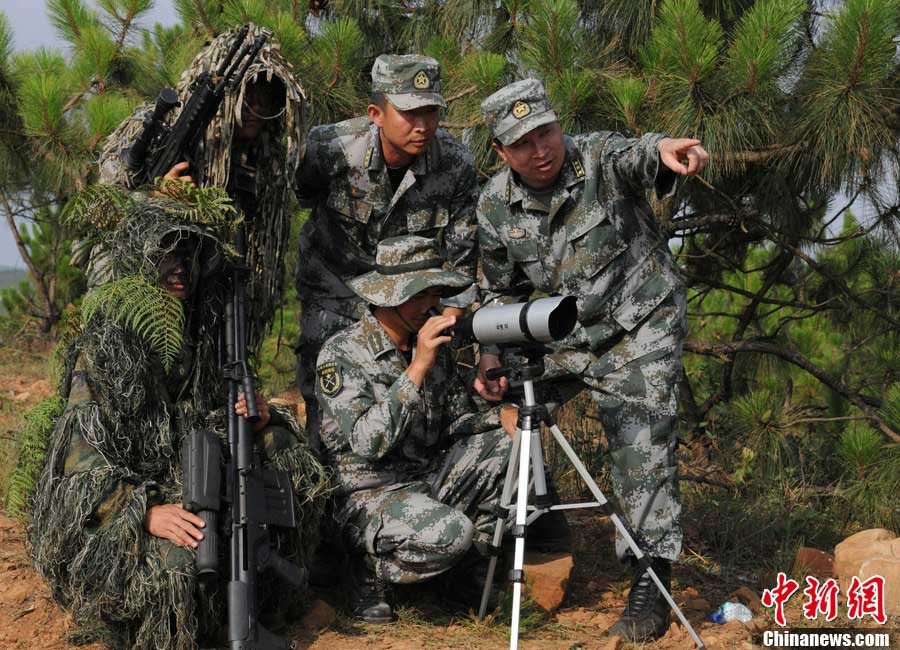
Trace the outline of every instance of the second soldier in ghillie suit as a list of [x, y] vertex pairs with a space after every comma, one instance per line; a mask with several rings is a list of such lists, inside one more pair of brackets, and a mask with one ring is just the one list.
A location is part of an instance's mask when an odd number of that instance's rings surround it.
[[[686, 332], [685, 290], [665, 241], [661, 240], [643, 193], [654, 189], [661, 197], [673, 190], [676, 174], [696, 174], [708, 159], [698, 140], [669, 138], [654, 132], [632, 140], [610, 132], [564, 135], [540, 81], [528, 78], [501, 89], [482, 101], [482, 110], [495, 138], [493, 148], [508, 166], [495, 174], [483, 189], [478, 206], [479, 247], [484, 273], [485, 302], [522, 302], [535, 291], [577, 296], [580, 322], [571, 335], [553, 347], [541, 385], [544, 401], [559, 404], [585, 389], [592, 396], [610, 446], [612, 485], [632, 529], [639, 532], [657, 575], [668, 585], [671, 563], [681, 555], [681, 532], [676, 459], [677, 383], [681, 368], [682, 342]], [[656, 637], [667, 629], [669, 607], [645, 571], [633, 561], [633, 582], [626, 611], [610, 632], [636, 642]], [[498, 400], [505, 388], [502, 382], [487, 381], [484, 372], [501, 363], [492, 350], [482, 350], [476, 387], [485, 399]], [[616, 546], [619, 557], [629, 562], [626, 543], [619, 537]]]
[[[194, 548], [201, 531], [198, 518], [182, 508], [181, 440], [193, 429], [208, 429], [225, 438], [227, 407], [242, 415], [242, 402], [228, 406], [217, 347], [227, 289], [222, 264], [232, 253], [213, 229], [187, 222], [192, 210], [168, 199], [151, 199], [131, 204], [124, 219], [101, 242], [108, 256], [112, 280], [86, 295], [83, 330], [69, 347], [63, 392], [68, 403], [51, 436], [45, 465], [35, 492], [29, 535], [36, 567], [50, 586], [54, 599], [72, 614], [87, 638], [97, 638], [113, 647], [153, 650], [193, 650], [201, 640], [220, 641], [224, 615], [223, 581], [202, 593], [194, 568]], [[315, 454], [309, 450], [290, 412], [268, 404], [259, 396], [264, 425], [254, 432], [264, 465], [289, 471], [302, 521], [298, 529], [277, 533], [279, 552], [306, 567], [317, 540], [325, 478]], [[304, 596], [265, 574], [261, 583], [277, 590], [271, 598], [262, 592], [261, 612], [300, 604]]]
[[[191, 164], [178, 164], [165, 177], [169, 179], [181, 178], [200, 187], [214, 186], [224, 188], [245, 217], [248, 243], [248, 264], [253, 272], [248, 286], [249, 316], [251, 349], [255, 349], [272, 321], [283, 292], [285, 254], [288, 247], [292, 210], [296, 204], [291, 198], [296, 172], [303, 158], [306, 119], [305, 94], [290, 65], [282, 56], [277, 42], [270, 36], [239, 85], [227, 92], [222, 105], [191, 153]], [[100, 182], [136, 190], [136, 178], [122, 163], [122, 155], [134, 142], [142, 128], [145, 115], [153, 109], [153, 104], [143, 104], [108, 137], [100, 158]], [[215, 72], [225, 58], [236, 33], [236, 29], [221, 34], [203, 48], [180, 78], [176, 90], [183, 106], [201, 72]], [[88, 282], [92, 287], [108, 280], [103, 252], [95, 247], [88, 269]], [[251, 24], [245, 41], [250, 42], [266, 30]], [[166, 116], [166, 124], [173, 124], [181, 111], [177, 107]]]
[[433, 240], [414, 236], [390, 238], [378, 244], [375, 270], [352, 280], [350, 286], [368, 306], [359, 321], [328, 340], [318, 358], [316, 391], [323, 411], [321, 434], [325, 457], [335, 472], [337, 517], [351, 556], [355, 616], [366, 622], [390, 622], [392, 613], [385, 591], [386, 583], [416, 583], [446, 572], [466, 558], [476, 561], [488, 544], [496, 515], [481, 508], [498, 504], [504, 468], [511, 444], [507, 432], [515, 433], [516, 409], [496, 407], [479, 414], [457, 369], [445, 329], [455, 324], [455, 315], [429, 316], [442, 300], [456, 295], [470, 284], [468, 276], [449, 270]]
[[[297, 293], [302, 306], [300, 340], [298, 344], [298, 385], [306, 403], [308, 433], [315, 437], [320, 422], [315, 394], [315, 364], [320, 347], [329, 337], [359, 320], [363, 303], [347, 284], [354, 277], [374, 269], [377, 244], [382, 240], [407, 234], [432, 238], [439, 243], [440, 256], [455, 270], [475, 280], [475, 203], [477, 199], [477, 177], [472, 156], [455, 138], [438, 126], [440, 108], [446, 106], [441, 91], [440, 68], [436, 60], [418, 55], [379, 55], [372, 68], [372, 95], [366, 116], [311, 129], [306, 155], [298, 176], [298, 196], [314, 208], [300, 235], [297, 275]], [[460, 315], [475, 295], [469, 291], [444, 303], [443, 312]]]

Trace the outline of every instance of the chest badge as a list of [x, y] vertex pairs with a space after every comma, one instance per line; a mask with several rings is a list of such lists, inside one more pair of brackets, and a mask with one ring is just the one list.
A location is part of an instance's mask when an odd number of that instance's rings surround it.
[[523, 229], [518, 227], [514, 227], [508, 230], [508, 237], [511, 239], [522, 239], [526, 237], [526, 231]]
[[529, 104], [520, 100], [515, 102], [512, 109], [512, 113], [515, 118], [521, 119], [527, 116], [531, 113], [531, 108]]
[[413, 84], [415, 88], [421, 90], [428, 89], [430, 86], [430, 80], [427, 74], [423, 71], [419, 71], [415, 76], [413, 80]]
[[328, 364], [319, 367], [317, 370], [319, 381], [319, 385], [324, 395], [330, 397], [334, 397], [342, 390], [343, 386], [342, 371], [334, 364]]

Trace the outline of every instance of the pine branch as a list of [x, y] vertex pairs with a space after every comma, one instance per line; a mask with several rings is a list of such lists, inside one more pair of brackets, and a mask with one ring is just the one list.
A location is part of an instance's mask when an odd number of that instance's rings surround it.
[[478, 91], [478, 86], [473, 84], [461, 91], [449, 97], [445, 98], [446, 103], [449, 104], [457, 100], [472, 94]]
[[684, 344], [684, 350], [698, 354], [727, 360], [742, 352], [756, 352], [775, 356], [803, 369], [832, 390], [845, 398], [859, 408], [872, 420], [877, 423], [882, 432], [896, 442], [900, 442], [900, 437], [876, 411], [882, 404], [880, 399], [862, 394], [852, 389], [841, 379], [833, 377], [814, 364], [797, 351], [761, 341], [743, 341], [719, 344], [687, 340]]
[[44, 303], [43, 311], [35, 315], [42, 320], [42, 331], [49, 332], [53, 325], [58, 319], [58, 314], [51, 298], [44, 274], [36, 265], [29, 252], [14, 220], [13, 210], [6, 192], [0, 187], [0, 204], [3, 208], [8, 227], [13, 237], [20, 255], [28, 268], [36, 287]]

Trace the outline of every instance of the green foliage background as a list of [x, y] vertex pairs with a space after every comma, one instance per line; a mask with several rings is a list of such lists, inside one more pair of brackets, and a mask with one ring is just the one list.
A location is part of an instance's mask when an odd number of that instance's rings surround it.
[[[690, 548], [724, 563], [749, 559], [779, 562], [804, 540], [827, 545], [862, 526], [885, 526], [900, 532], [895, 498], [900, 470], [900, 316], [898, 312], [898, 135], [900, 131], [900, 71], [897, 51], [900, 17], [899, 0], [666, 0], [662, 2], [550, 0], [330, 0], [175, 0], [181, 22], [171, 28], [140, 23], [151, 0], [101, 0], [94, 9], [82, 0], [48, 0], [47, 10], [68, 51], [12, 52], [12, 26], [0, 15], [0, 212], [31, 219], [44, 235], [22, 228], [33, 264], [31, 288], [3, 294], [12, 316], [37, 319], [48, 331], [80, 293], [80, 279], [66, 258], [74, 229], [61, 223], [61, 206], [96, 179], [94, 160], [104, 138], [135, 106], [174, 82], [209, 37], [249, 19], [272, 29], [309, 95], [312, 125], [361, 115], [368, 101], [370, 64], [380, 52], [423, 52], [439, 59], [448, 104], [442, 123], [472, 149], [484, 179], [499, 168], [478, 110], [483, 96], [526, 74], [542, 77], [566, 131], [613, 129], [635, 136], [652, 131], [700, 138], [713, 157], [703, 176], [682, 182], [674, 199], [654, 204], [657, 224], [676, 252], [690, 290], [690, 325], [681, 390], [685, 515]], [[291, 385], [298, 311], [290, 294], [271, 340], [265, 344], [259, 370], [270, 390]], [[604, 448], [589, 408], [579, 401], [563, 416], [581, 453], [600, 471]], [[848, 206], [862, 197], [867, 208], [854, 215]], [[578, 487], [563, 475], [564, 489], [574, 495]]]

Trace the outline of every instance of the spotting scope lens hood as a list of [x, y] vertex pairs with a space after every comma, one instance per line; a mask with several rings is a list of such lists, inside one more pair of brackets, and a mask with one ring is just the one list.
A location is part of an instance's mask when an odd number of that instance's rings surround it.
[[471, 338], [482, 344], [505, 346], [535, 343], [548, 343], [565, 338], [574, 328], [577, 322], [577, 299], [573, 296], [540, 298], [529, 302], [498, 306], [486, 306], [462, 319], [453, 329], [465, 338]]

